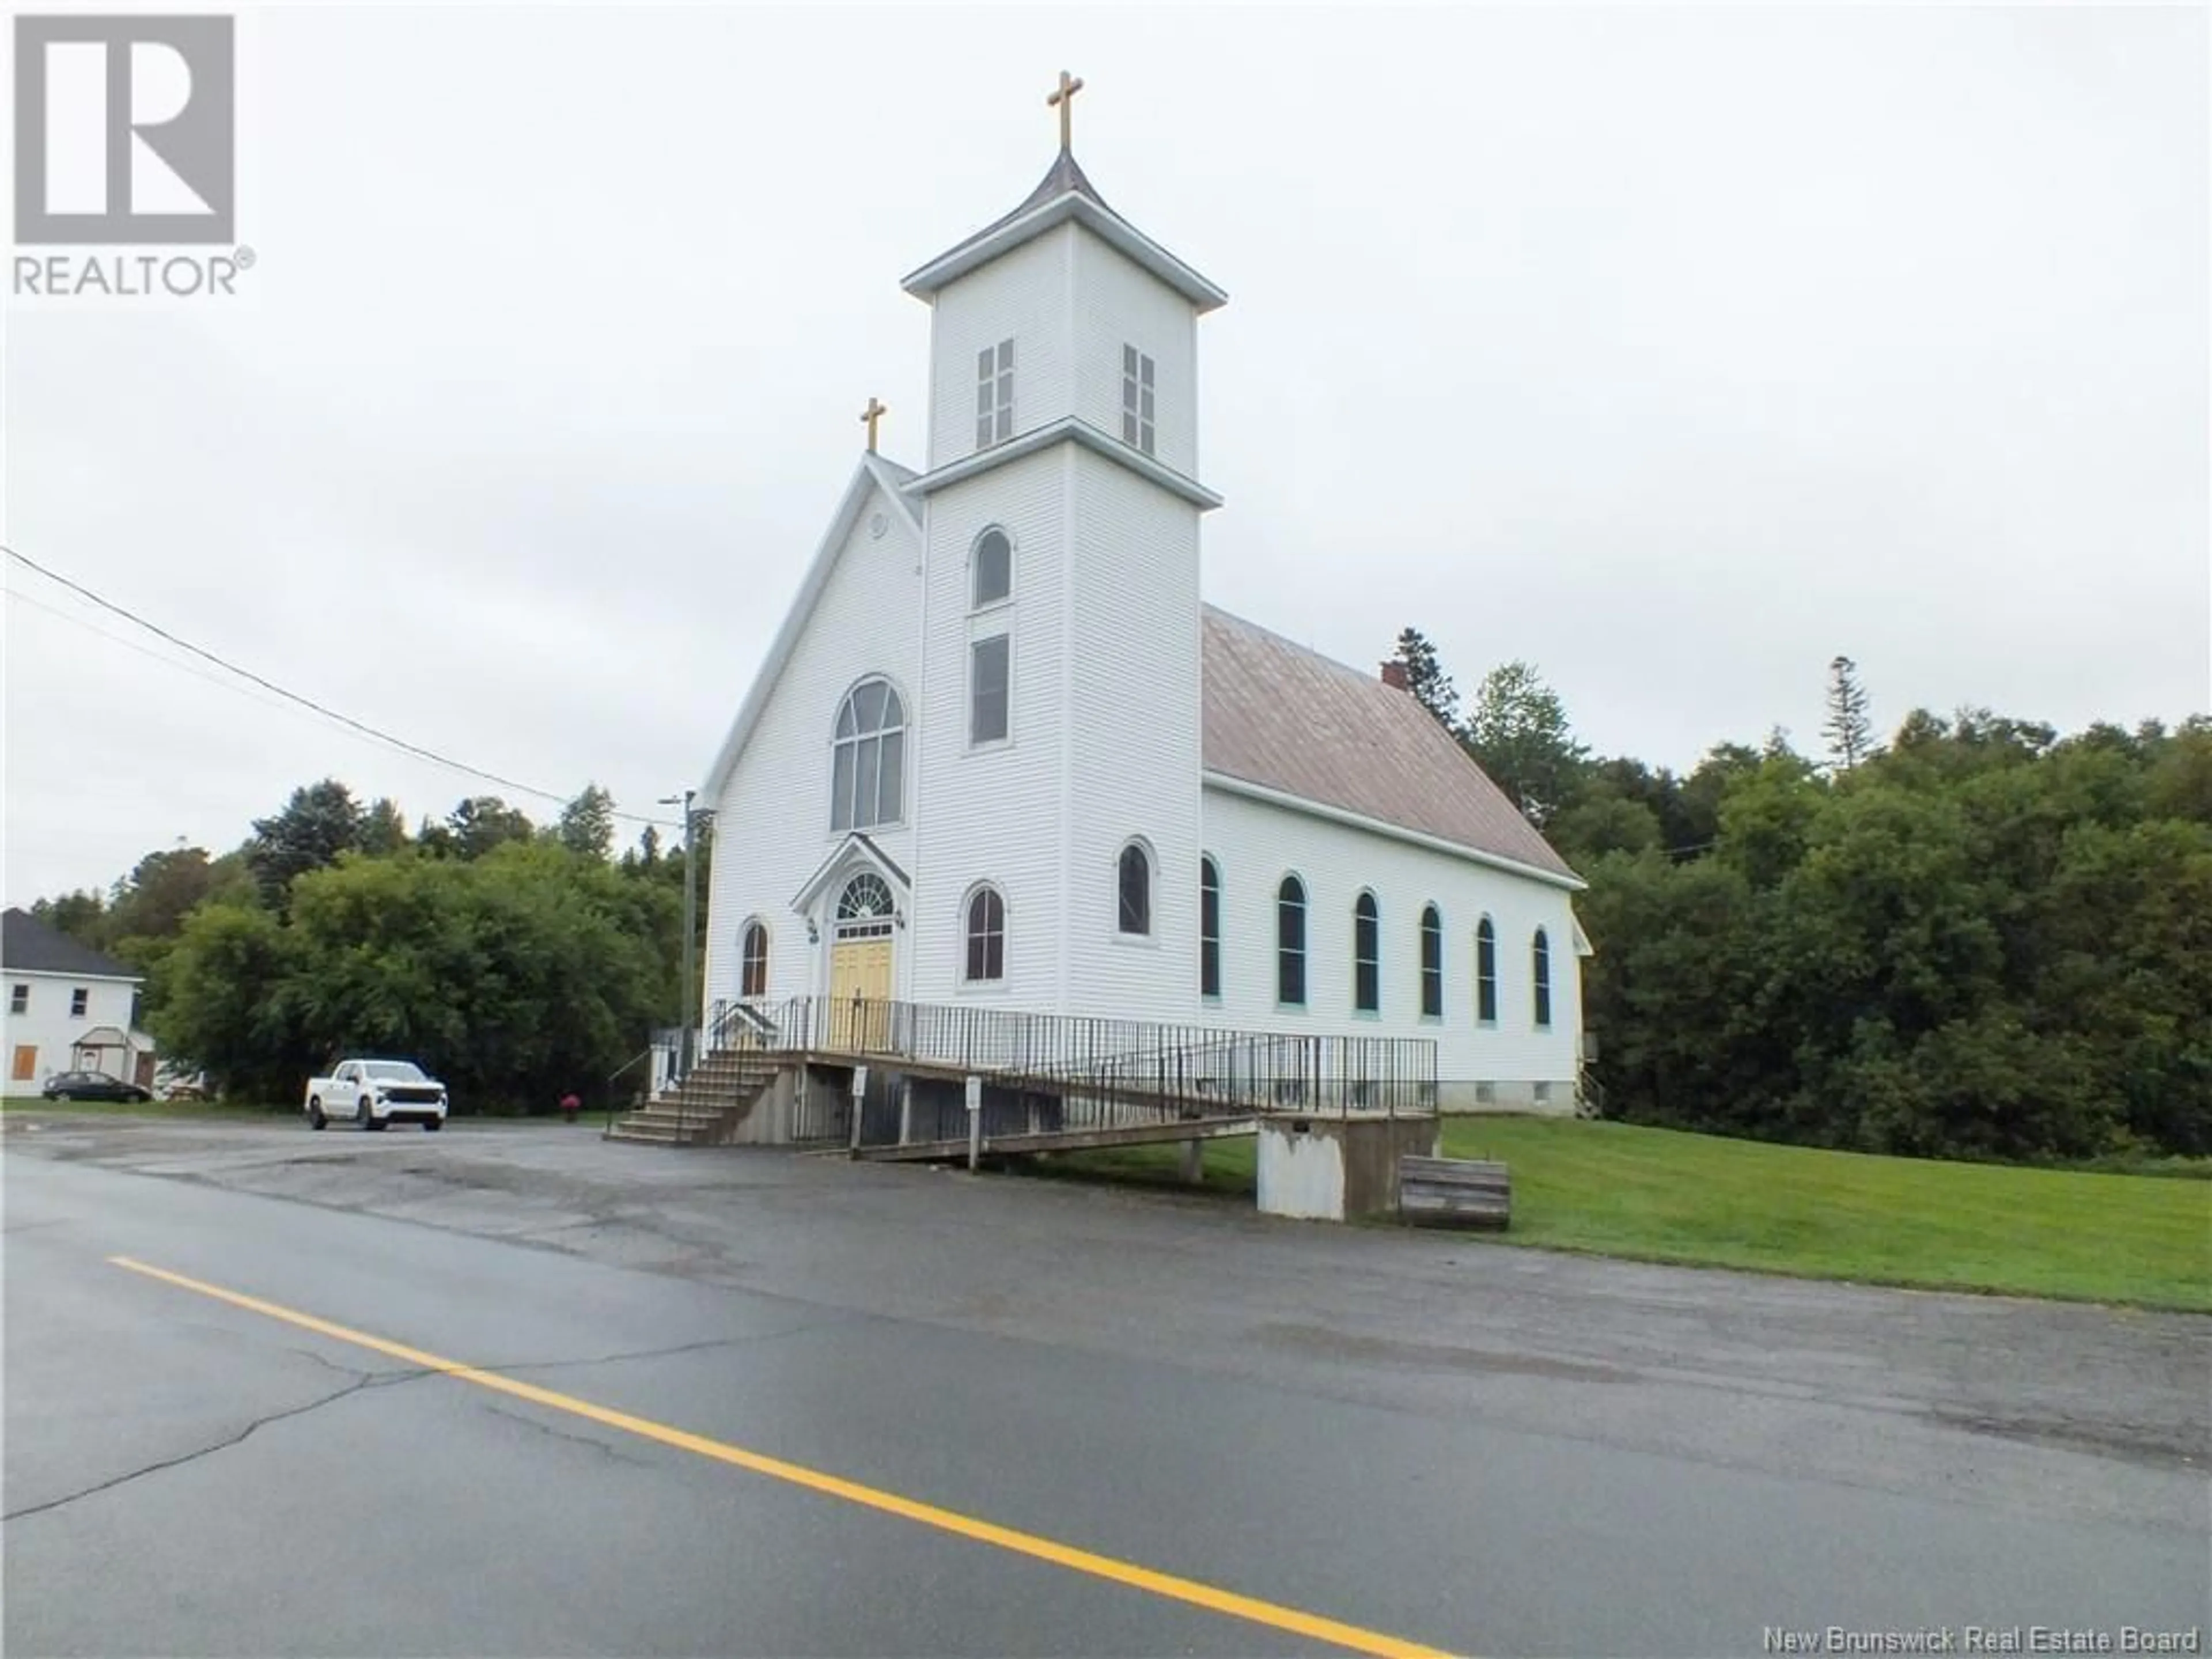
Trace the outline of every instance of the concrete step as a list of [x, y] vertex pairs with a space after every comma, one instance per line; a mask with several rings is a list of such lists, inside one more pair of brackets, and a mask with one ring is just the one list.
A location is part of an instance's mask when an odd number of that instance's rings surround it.
[[728, 1090], [737, 1088], [759, 1088], [777, 1075], [775, 1069], [741, 1068], [715, 1069], [696, 1068], [675, 1087], [679, 1090], [688, 1087], [696, 1090]]

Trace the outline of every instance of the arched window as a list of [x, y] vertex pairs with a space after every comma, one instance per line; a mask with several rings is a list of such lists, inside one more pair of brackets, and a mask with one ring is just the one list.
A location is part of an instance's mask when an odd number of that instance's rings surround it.
[[1006, 920], [1003, 897], [995, 889], [986, 885], [975, 890], [966, 905], [964, 931], [965, 947], [964, 979], [969, 983], [996, 982], [1004, 980]]
[[1354, 951], [1354, 1011], [1373, 1013], [1379, 1011], [1380, 980], [1380, 931], [1378, 906], [1372, 893], [1362, 891], [1355, 903]]
[[886, 680], [873, 677], [853, 687], [839, 709], [833, 751], [832, 830], [863, 830], [899, 822], [902, 816], [903, 745], [906, 722], [902, 700]]
[[1218, 999], [1221, 994], [1221, 883], [1218, 866], [1209, 854], [1201, 859], [1201, 995]]
[[1287, 1006], [1303, 1007], [1306, 1002], [1306, 894], [1302, 884], [1296, 876], [1285, 876], [1278, 889], [1278, 1002]]
[[1476, 936], [1477, 1021], [1484, 1024], [1494, 1024], [1497, 1019], [1498, 994], [1495, 928], [1490, 918], [1485, 916], [1480, 920]]
[[994, 525], [984, 530], [971, 547], [971, 607], [979, 609], [1009, 599], [1012, 585], [1011, 565], [1012, 550], [1009, 535], [1001, 528]]
[[1435, 903], [1429, 903], [1422, 910], [1420, 926], [1421, 1012], [1424, 1018], [1441, 1018], [1443, 1010], [1443, 929], [1440, 913]]
[[767, 990], [769, 963], [769, 934], [764, 924], [757, 920], [748, 921], [742, 933], [740, 996], [749, 1000], [763, 997]]
[[1540, 1029], [1548, 1029], [1551, 1022], [1550, 953], [1547, 932], [1540, 927], [1534, 933], [1532, 947], [1532, 961], [1534, 1024]]
[[1147, 852], [1141, 843], [1133, 842], [1124, 848], [1119, 857], [1117, 873], [1118, 902], [1118, 931], [1125, 934], [1149, 935], [1152, 930], [1152, 866]]

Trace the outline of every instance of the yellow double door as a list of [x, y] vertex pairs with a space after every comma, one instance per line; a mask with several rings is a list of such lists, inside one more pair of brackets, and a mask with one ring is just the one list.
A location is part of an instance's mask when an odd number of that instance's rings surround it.
[[893, 994], [892, 940], [886, 936], [839, 939], [833, 948], [830, 1016], [831, 1048], [846, 1052], [866, 1053], [889, 1048], [890, 1005]]

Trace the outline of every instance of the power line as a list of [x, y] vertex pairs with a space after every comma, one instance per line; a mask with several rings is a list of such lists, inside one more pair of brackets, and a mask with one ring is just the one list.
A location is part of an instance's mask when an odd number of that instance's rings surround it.
[[67, 624], [151, 660], [251, 701], [259, 707], [295, 715], [300, 712], [273, 698], [264, 696], [249, 689], [92, 623], [83, 617], [46, 603], [14, 586], [0, 586], [0, 593], [14, 603], [27, 605]]
[[[570, 797], [486, 771], [399, 738], [293, 691], [183, 638], [34, 560], [12, 546], [0, 543], [0, 550], [30, 569], [102, 608], [211, 664], [324, 717], [410, 755], [508, 790], [566, 805]], [[610, 809], [614, 818], [673, 830], [682, 826], [650, 817]], [[186, 665], [156, 657], [189, 672]], [[34, 604], [24, 594], [13, 595]]]

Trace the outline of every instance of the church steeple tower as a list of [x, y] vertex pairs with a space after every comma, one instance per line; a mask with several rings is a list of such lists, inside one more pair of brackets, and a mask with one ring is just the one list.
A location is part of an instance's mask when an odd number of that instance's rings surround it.
[[1077, 441], [1101, 435], [1179, 475], [1200, 506], [1218, 504], [1195, 481], [1195, 319], [1226, 302], [1225, 292], [1111, 209], [1077, 161], [1072, 145], [1072, 106], [1085, 82], [1065, 70], [1045, 102], [1059, 114], [1060, 146], [1039, 184], [1014, 209], [905, 276], [904, 290], [933, 307], [929, 472], [981, 452], [1070, 422]]
[[[1221, 500], [1198, 480], [1197, 319], [1226, 301], [1226, 293], [1111, 209], [1074, 158], [1072, 106], [1084, 82], [1065, 71], [1046, 102], [1059, 118], [1060, 144], [1042, 179], [1017, 207], [906, 276], [902, 286], [933, 308], [927, 470], [906, 487], [925, 501], [925, 571], [915, 913], [923, 928], [944, 930], [917, 958], [917, 1000], [961, 995], [956, 925], [966, 896], [988, 887], [1020, 910], [1030, 952], [1021, 970], [1040, 1005], [1075, 1011], [1112, 992], [1123, 1007], [1157, 995], [1158, 1018], [1176, 1018], [1196, 981], [1201, 763], [1200, 525]], [[980, 814], [1017, 832], [989, 866], [969, 850], [989, 839], [938, 831]], [[1119, 910], [1127, 870], [1142, 876], [1142, 901]], [[1106, 953], [1071, 948], [1077, 937], [1114, 941]]]

